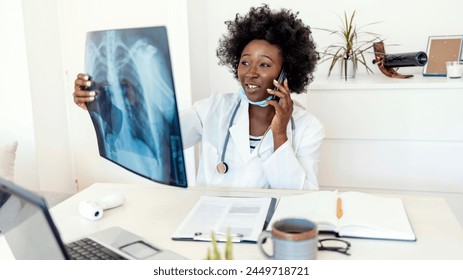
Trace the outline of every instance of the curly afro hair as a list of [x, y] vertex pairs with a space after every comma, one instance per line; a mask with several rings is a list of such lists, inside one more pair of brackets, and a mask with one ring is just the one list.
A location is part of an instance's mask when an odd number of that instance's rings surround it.
[[249, 42], [256, 39], [262, 39], [267, 41], [272, 44], [279, 46], [282, 52], [289, 86], [291, 91], [297, 93], [304, 92], [309, 83], [313, 81], [313, 74], [320, 56], [316, 50], [316, 46], [312, 37], [312, 33], [310, 27], [304, 24], [301, 20], [297, 18], [298, 14], [286, 9], [282, 9], [278, 11], [272, 10], [265, 4], [260, 7], [252, 7], [247, 15], [242, 16], [237, 14], [234, 20], [225, 22], [228, 28], [228, 34], [225, 34], [219, 41], [219, 45], [216, 52], [219, 59], [219, 65], [224, 65], [228, 67], [236, 79], [238, 79], [238, 67], [242, 51]]

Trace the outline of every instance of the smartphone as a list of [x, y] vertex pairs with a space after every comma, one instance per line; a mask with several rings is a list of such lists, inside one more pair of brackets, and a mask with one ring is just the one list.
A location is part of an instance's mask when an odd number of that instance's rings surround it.
[[[286, 76], [287, 76], [285, 71], [283, 67], [277, 79], [277, 81], [279, 84], [283, 84], [283, 83], [286, 78]], [[275, 95], [273, 95], [271, 99], [272, 100], [274, 100], [279, 101], [279, 97]], [[276, 85], [273, 89], [273, 90], [277, 90], [277, 89]]]

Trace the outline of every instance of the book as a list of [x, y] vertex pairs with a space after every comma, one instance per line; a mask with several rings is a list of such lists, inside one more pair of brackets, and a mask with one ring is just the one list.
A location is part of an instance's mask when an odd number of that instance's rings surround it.
[[341, 194], [335, 191], [318, 191], [299, 195], [286, 196], [279, 199], [277, 207], [267, 228], [270, 229], [273, 222], [280, 219], [290, 217], [297, 217], [309, 219], [317, 224], [319, 232], [332, 232], [341, 237], [350, 237], [380, 239], [386, 239], [410, 241], [416, 241], [416, 237], [410, 223], [401, 198], [394, 198], [377, 196], [359, 192], [345, 192]]
[[183, 240], [210, 241], [213, 233], [217, 242], [225, 242], [229, 235], [233, 242], [257, 242], [259, 236], [263, 229], [265, 229], [274, 211], [276, 199], [272, 197], [227, 197], [201, 196], [192, 209], [183, 220], [170, 237], [174, 240]]

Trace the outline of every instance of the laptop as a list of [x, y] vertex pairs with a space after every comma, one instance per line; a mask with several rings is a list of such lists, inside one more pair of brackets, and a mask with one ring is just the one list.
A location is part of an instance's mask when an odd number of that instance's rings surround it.
[[112, 227], [99, 231], [66, 244], [62, 240], [59, 232], [49, 212], [45, 198], [1, 178], [0, 179], [0, 236], [3, 235], [16, 259], [25, 260], [54, 260], [71, 259], [94, 260], [101, 259], [122, 260], [126, 259], [141, 260], [178, 260], [186, 258], [171, 251], [163, 249], [136, 235], [120, 227]]

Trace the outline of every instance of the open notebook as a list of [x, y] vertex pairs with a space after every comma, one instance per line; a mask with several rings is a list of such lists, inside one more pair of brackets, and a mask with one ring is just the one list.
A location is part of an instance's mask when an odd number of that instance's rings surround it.
[[299, 217], [306, 218], [313, 221], [317, 224], [319, 231], [336, 233], [339, 237], [350, 237], [415, 241], [416, 237], [410, 223], [405, 209], [401, 199], [377, 196], [359, 192], [346, 192], [342, 193], [327, 191], [318, 191], [300, 195], [287, 196], [280, 198], [276, 209], [269, 226], [275, 221], [287, 217]]
[[8, 181], [0, 178], [0, 224], [0, 234], [3, 234], [12, 252], [16, 259], [33, 260], [85, 259], [104, 259], [108, 260], [121, 259], [163, 259], [172, 260], [185, 258], [173, 252], [165, 250], [130, 232], [119, 227], [111, 227], [81, 238], [70, 243], [64, 244], [57, 227], [53, 221], [48, 209], [46, 201], [41, 197]]

